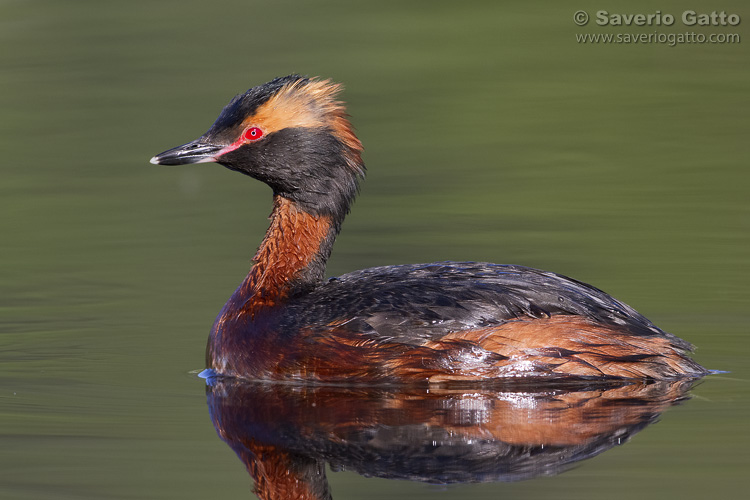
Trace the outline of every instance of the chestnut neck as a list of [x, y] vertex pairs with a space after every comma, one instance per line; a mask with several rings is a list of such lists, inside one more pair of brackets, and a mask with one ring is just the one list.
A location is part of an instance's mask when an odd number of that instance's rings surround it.
[[238, 291], [248, 300], [242, 305], [243, 312], [248, 312], [252, 316], [261, 309], [277, 305], [291, 295], [310, 290], [323, 280], [327, 261], [330, 255], [334, 241], [340, 229], [340, 222], [327, 215], [313, 215], [301, 209], [297, 204], [285, 197], [274, 195], [273, 208], [270, 218], [270, 226], [254, 258], [254, 265]]

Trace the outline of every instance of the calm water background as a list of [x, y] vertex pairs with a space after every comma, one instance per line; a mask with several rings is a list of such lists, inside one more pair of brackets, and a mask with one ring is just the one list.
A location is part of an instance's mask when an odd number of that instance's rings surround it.
[[[517, 263], [556, 271], [595, 284], [639, 309], [662, 327], [698, 345], [696, 357], [705, 366], [732, 372], [710, 377], [693, 391], [694, 399], [670, 410], [633, 440], [560, 476], [517, 483], [439, 487], [330, 473], [333, 498], [721, 498], [744, 497], [749, 460], [750, 330], [749, 205], [750, 12], [745, 1], [702, 2], [704, 11], [723, 10], [743, 16], [740, 27], [684, 28], [678, 16], [694, 2], [403, 2], [0, 1], [0, 209], [0, 497], [18, 499], [101, 498], [247, 498], [252, 485], [240, 461], [216, 436], [207, 414], [203, 384], [191, 371], [202, 369], [205, 340], [215, 314], [244, 275], [267, 222], [271, 194], [266, 187], [213, 164], [168, 169], [147, 164], [153, 154], [201, 135], [232, 95], [291, 71], [344, 81], [351, 115], [365, 146], [369, 175], [328, 266], [331, 275], [375, 265], [450, 259]], [[729, 45], [581, 45], [574, 34], [655, 32], [741, 33], [742, 43]], [[673, 27], [578, 28], [572, 20], [575, 10], [652, 14], [656, 8], [677, 18]]]

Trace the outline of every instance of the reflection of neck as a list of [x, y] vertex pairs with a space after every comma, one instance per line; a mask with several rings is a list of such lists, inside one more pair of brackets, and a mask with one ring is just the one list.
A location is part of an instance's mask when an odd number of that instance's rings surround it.
[[313, 215], [301, 210], [291, 201], [280, 196], [275, 196], [270, 226], [254, 258], [255, 264], [240, 288], [243, 295], [249, 299], [242, 309], [252, 315], [258, 310], [276, 305], [293, 292], [308, 289], [322, 281], [325, 271], [325, 267], [337, 230], [330, 217]]
[[253, 441], [243, 443], [242, 448], [234, 448], [238, 455], [245, 464], [255, 483], [255, 493], [262, 500], [286, 500], [290, 499], [309, 500], [330, 500], [331, 496], [326, 476], [324, 463], [310, 458], [290, 454], [271, 446], [260, 445]]

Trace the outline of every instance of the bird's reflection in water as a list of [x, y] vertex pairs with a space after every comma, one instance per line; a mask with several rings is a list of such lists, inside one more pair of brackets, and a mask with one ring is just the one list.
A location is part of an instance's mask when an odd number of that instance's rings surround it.
[[324, 466], [327, 462], [333, 470], [349, 470], [367, 476], [439, 483], [513, 481], [556, 474], [623, 442], [654, 421], [666, 408], [685, 399], [693, 381], [545, 387], [524, 387], [413, 389], [342, 388], [253, 383], [224, 379], [211, 379], [208, 389], [208, 406], [218, 434], [239, 456], [254, 479], [256, 494], [263, 499], [331, 499]]

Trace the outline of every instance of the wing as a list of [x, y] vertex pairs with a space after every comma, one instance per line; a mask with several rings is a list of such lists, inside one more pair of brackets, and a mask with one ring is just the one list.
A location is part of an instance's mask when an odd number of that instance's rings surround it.
[[362, 270], [331, 279], [308, 294], [295, 299], [286, 310], [284, 327], [293, 330], [303, 325], [317, 329], [343, 328], [385, 341], [417, 345], [440, 338], [449, 333], [498, 325], [520, 318], [546, 318], [556, 315], [578, 315], [603, 325], [617, 326], [635, 336], [668, 338], [675, 347], [690, 350], [690, 344], [661, 330], [632, 308], [598, 289], [561, 275], [520, 266], [467, 262], [438, 262], [438, 263], [379, 267]]

